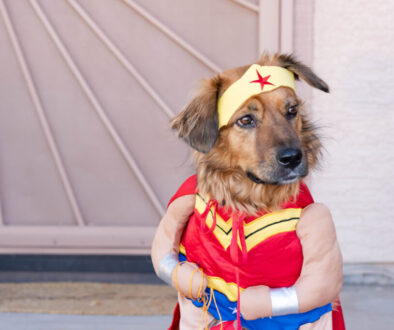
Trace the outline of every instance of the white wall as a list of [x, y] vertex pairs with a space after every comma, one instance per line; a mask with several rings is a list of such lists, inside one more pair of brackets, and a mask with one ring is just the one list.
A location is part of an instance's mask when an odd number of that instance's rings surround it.
[[331, 94], [325, 94], [318, 91], [313, 92], [314, 119], [326, 127], [322, 130], [326, 149], [322, 170], [314, 174], [311, 186], [316, 199], [329, 205], [334, 216], [345, 262], [367, 262], [394, 263], [394, 82], [394, 1], [388, 0], [371, 1], [365, 0], [347, 0], [315, 1], [314, 32], [314, 68], [331, 87]]

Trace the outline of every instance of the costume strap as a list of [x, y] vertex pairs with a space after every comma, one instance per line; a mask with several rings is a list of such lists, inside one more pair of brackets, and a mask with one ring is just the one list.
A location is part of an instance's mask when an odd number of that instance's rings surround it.
[[[201, 215], [201, 229], [204, 234], [212, 233], [216, 226], [216, 219], [218, 206], [218, 202], [215, 200], [211, 200], [213, 199], [209, 200], [204, 211]], [[207, 232], [206, 229], [206, 219], [208, 215], [212, 208], [213, 206], [212, 214], [213, 212], [213, 222], [211, 226]]]
[[[240, 306], [241, 302], [240, 295], [240, 281], [239, 266], [247, 261], [247, 249], [243, 226], [244, 224], [245, 214], [241, 213], [235, 212], [233, 216], [233, 228], [232, 239], [230, 245], [230, 255], [233, 262], [235, 266], [236, 275], [237, 293], [237, 328], [242, 329], [241, 325], [240, 312]], [[238, 246], [238, 237], [240, 242], [242, 258], [241, 262], [239, 261]]]

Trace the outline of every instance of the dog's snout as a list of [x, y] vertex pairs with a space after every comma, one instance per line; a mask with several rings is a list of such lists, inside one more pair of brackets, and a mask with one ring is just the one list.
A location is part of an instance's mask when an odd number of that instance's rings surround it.
[[298, 148], [288, 148], [280, 150], [277, 154], [277, 160], [279, 164], [287, 168], [293, 169], [297, 167], [301, 162], [302, 158], [302, 153], [300, 149]]

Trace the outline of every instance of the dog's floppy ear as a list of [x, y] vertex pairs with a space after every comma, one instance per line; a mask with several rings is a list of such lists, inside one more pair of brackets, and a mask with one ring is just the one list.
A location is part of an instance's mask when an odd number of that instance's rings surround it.
[[311, 86], [323, 91], [327, 93], [329, 92], [329, 88], [327, 84], [321, 79], [307, 66], [299, 62], [291, 55], [280, 55], [278, 58], [281, 63], [281, 66], [291, 71], [295, 74], [296, 79], [300, 78], [307, 82]]
[[203, 153], [208, 153], [214, 145], [218, 136], [218, 125], [217, 102], [220, 86], [220, 77], [217, 76], [211, 79], [203, 81], [201, 86], [196, 95], [186, 107], [171, 121], [171, 128], [177, 131], [179, 136], [183, 139], [193, 148]]

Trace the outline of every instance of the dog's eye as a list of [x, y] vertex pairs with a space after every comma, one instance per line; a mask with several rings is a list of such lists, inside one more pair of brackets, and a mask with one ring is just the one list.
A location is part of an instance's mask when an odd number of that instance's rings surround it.
[[297, 115], [298, 111], [297, 105], [292, 105], [294, 106], [291, 106], [287, 109], [287, 113], [286, 114], [288, 118], [293, 118]]
[[236, 122], [239, 127], [244, 128], [255, 127], [255, 121], [251, 115], [246, 115], [241, 118], [236, 121], [238, 122]]

